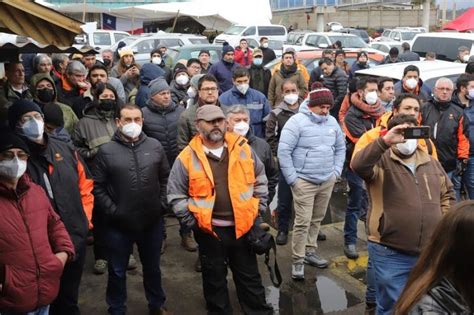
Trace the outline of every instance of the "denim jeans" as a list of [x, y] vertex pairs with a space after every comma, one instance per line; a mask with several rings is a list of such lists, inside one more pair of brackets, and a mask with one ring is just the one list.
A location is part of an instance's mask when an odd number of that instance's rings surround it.
[[369, 256], [372, 262], [375, 277], [376, 299], [377, 306], [376, 315], [390, 315], [393, 313], [393, 309], [406, 284], [408, 277], [418, 258], [417, 256], [408, 255], [388, 247], [369, 241], [368, 244], [368, 248]]
[[367, 286], [366, 291], [366, 303], [376, 303], [376, 298], [375, 277], [375, 272], [373, 266], [372, 260], [370, 256], [369, 254], [368, 261], [366, 277]]
[[279, 175], [278, 192], [277, 213], [278, 211], [278, 231], [282, 231], [288, 233], [292, 210], [293, 197], [292, 192], [290, 187], [287, 183], [281, 171], [280, 171]]
[[25, 313], [7, 312], [0, 312], [0, 315], [48, 315], [50, 306], [48, 304], [47, 306], [43, 306], [33, 311], [32, 311]]
[[368, 206], [368, 197], [367, 192], [364, 188], [362, 178], [356, 175], [352, 170], [348, 169], [346, 176], [349, 187], [347, 206], [345, 215], [344, 232], [344, 241], [345, 245], [356, 244], [357, 238], [357, 225], [359, 217], [365, 210]]
[[454, 171], [447, 172], [447, 174], [451, 181], [453, 185], [453, 188], [455, 192], [457, 202], [461, 200], [461, 178], [458, 174], [457, 176], [455, 169]]
[[126, 314], [126, 301], [127, 297], [126, 278], [126, 273], [129, 257], [133, 250], [134, 243], [136, 242], [143, 269], [143, 280], [148, 306], [151, 311], [159, 310], [163, 305], [165, 301], [165, 294], [162, 288], [161, 280], [160, 259], [160, 253], [163, 236], [163, 224], [160, 220], [144, 231], [136, 232], [127, 232], [119, 230], [111, 226], [108, 227], [107, 235], [108, 251], [108, 280], [106, 294], [106, 300], [109, 307], [109, 313], [115, 315], [122, 315]]
[[474, 200], [474, 157], [470, 157], [468, 160], [467, 171], [463, 174], [462, 179], [462, 184], [464, 185], [467, 195], [467, 196], [470, 200]]

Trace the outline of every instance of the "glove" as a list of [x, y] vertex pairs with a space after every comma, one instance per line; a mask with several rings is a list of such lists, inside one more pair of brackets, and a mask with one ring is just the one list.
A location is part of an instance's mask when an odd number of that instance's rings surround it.
[[461, 159], [463, 160], [458, 160], [456, 169], [455, 174], [458, 176], [462, 176], [467, 170], [468, 163], [468, 159]]

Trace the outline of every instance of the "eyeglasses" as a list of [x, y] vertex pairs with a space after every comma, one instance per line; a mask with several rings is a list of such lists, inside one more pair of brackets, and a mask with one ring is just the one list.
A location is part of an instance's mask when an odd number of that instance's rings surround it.
[[207, 93], [211, 92], [215, 92], [219, 90], [218, 89], [217, 87], [211, 87], [207, 88], [201, 88], [200, 91], [207, 92]]
[[8, 161], [13, 160], [17, 155], [18, 159], [19, 159], [24, 161], [28, 159], [29, 155], [23, 152], [19, 152], [16, 154], [13, 152], [9, 151], [5, 151], [0, 153], [0, 160], [4, 161]]
[[43, 118], [42, 115], [38, 113], [35, 114], [26, 116], [22, 116], [21, 119], [21, 123], [25, 123], [30, 121], [34, 119], [39, 120], [41, 120], [42, 122]]

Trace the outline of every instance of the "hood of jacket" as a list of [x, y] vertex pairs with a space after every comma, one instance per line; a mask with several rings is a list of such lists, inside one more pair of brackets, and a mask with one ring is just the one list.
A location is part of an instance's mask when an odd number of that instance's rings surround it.
[[145, 63], [140, 70], [140, 80], [141, 84], [146, 85], [147, 85], [153, 80], [160, 76], [164, 75], [164, 70], [159, 66], [152, 63]]
[[30, 82], [31, 89], [30, 90], [32, 94], [35, 101], [39, 102], [38, 96], [36, 92], [36, 86], [40, 81], [44, 80], [48, 80], [52, 85], [54, 91], [55, 97], [54, 101], [56, 101], [58, 96], [56, 86], [54, 81], [50, 75], [46, 73], [37, 73], [31, 77]]
[[106, 120], [113, 119], [114, 117], [114, 110], [108, 111], [104, 111], [99, 109], [98, 104], [94, 102], [92, 102], [88, 104], [84, 110], [84, 116], [82, 117], [87, 117], [91, 119], [100, 120]]
[[[313, 123], [317, 124], [319, 123], [316, 118], [313, 114], [313, 112], [309, 109], [308, 105], [308, 101], [309, 100], [305, 99], [299, 108], [299, 113], [301, 113], [309, 117], [310, 121]], [[329, 114], [328, 115], [329, 117]], [[326, 120], [327, 122], [327, 119]]]
[[284, 101], [283, 101], [279, 104], [278, 104], [276, 108], [293, 113], [298, 113], [299, 109], [301, 106], [301, 105], [297, 107], [297, 108], [293, 110], [289, 108], [288, 104]]
[[178, 106], [178, 105], [171, 100], [169, 106], [164, 106], [158, 105], [151, 99], [149, 99], [146, 104], [146, 107], [151, 111], [155, 113], [162, 114], [166, 114], [174, 111]]

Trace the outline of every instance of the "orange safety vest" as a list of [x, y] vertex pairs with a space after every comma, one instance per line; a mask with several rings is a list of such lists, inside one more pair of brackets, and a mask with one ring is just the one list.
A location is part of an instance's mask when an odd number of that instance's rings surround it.
[[[226, 132], [225, 137], [229, 156], [228, 179], [229, 192], [234, 214], [235, 228], [236, 238], [238, 239], [250, 230], [258, 213], [259, 199], [254, 196], [254, 185], [256, 181], [254, 169], [254, 161], [251, 154], [251, 148], [247, 143], [246, 139], [234, 133]], [[181, 162], [188, 172], [189, 184], [188, 192], [189, 196], [188, 203], [188, 209], [192, 212], [198, 223], [200, 229], [215, 235], [212, 226], [212, 214], [215, 202], [216, 196], [212, 171], [203, 147], [202, 139], [200, 135], [196, 135], [178, 157]]]

